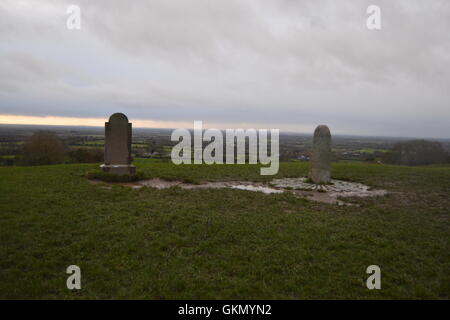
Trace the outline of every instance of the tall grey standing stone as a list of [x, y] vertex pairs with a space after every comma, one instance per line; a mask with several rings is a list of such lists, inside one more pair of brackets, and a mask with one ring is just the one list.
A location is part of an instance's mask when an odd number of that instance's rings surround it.
[[310, 164], [309, 178], [315, 183], [330, 183], [330, 173], [331, 151], [331, 136], [329, 128], [325, 125], [320, 125], [314, 130], [313, 145], [313, 149]]
[[118, 175], [135, 174], [136, 169], [135, 166], [131, 165], [131, 151], [132, 129], [132, 124], [128, 122], [128, 118], [122, 113], [115, 113], [109, 118], [109, 122], [105, 122], [105, 141], [104, 164], [100, 166], [103, 171]]

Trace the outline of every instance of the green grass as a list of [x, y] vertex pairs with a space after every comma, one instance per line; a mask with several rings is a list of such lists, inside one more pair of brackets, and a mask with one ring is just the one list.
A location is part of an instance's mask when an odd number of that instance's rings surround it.
[[104, 140], [94, 140], [92, 141], [84, 141], [83, 144], [86, 145], [102, 146], [104, 145]]
[[[66, 165], [31, 167], [0, 167], [0, 298], [63, 299], [100, 299], [123, 298], [164, 299], [314, 299], [411, 299], [450, 299], [450, 166], [406, 167], [356, 163], [338, 163], [333, 165], [332, 176], [342, 179], [363, 182], [373, 187], [381, 187], [391, 191], [390, 195], [382, 198], [354, 200], [360, 207], [342, 207], [307, 201], [287, 193], [270, 195], [242, 190], [184, 190], [177, 188], [161, 190], [146, 188], [135, 190], [127, 187], [90, 184], [85, 177], [85, 172], [94, 169], [96, 165]], [[259, 166], [243, 165], [184, 165], [138, 160], [134, 162], [147, 176], [196, 181], [211, 180], [243, 180], [268, 181], [274, 177], [259, 176]], [[73, 264], [80, 266], [82, 274], [82, 290], [72, 292], [66, 288], [66, 267]], [[382, 290], [368, 290], [365, 286], [367, 265], [380, 265], [382, 274]], [[306, 175], [307, 163], [281, 163], [279, 177], [294, 177]]]
[[91, 170], [86, 173], [86, 177], [91, 180], [100, 180], [103, 182], [112, 182], [110, 183], [119, 182], [125, 183], [130, 182], [135, 182], [141, 180], [143, 180], [145, 177], [144, 173], [139, 171], [133, 174], [128, 174], [120, 175], [114, 174], [101, 170], [98, 168]]
[[389, 150], [385, 149], [379, 149], [369, 148], [365, 148], [363, 149], [356, 150], [359, 152], [364, 153], [384, 152], [386, 152]]
[[172, 150], [172, 146], [163, 146], [163, 150], [165, 153], [169, 153], [170, 154]]

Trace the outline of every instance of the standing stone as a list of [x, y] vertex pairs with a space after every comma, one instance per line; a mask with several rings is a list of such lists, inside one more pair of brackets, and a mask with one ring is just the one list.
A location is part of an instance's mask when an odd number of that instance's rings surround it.
[[329, 128], [325, 125], [320, 125], [314, 130], [313, 145], [313, 149], [310, 164], [309, 178], [316, 184], [323, 183], [330, 183], [330, 173], [331, 151], [331, 136]]
[[109, 118], [109, 122], [105, 122], [105, 139], [104, 164], [100, 166], [103, 171], [118, 175], [135, 174], [135, 166], [131, 165], [131, 150], [132, 128], [132, 124], [128, 122], [128, 118], [122, 113], [115, 113]]

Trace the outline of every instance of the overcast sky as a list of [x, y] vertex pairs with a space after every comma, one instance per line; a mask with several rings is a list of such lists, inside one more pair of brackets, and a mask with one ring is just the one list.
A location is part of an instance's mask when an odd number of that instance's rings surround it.
[[[33, 116], [50, 116], [61, 121], [74, 118], [87, 124], [103, 122], [113, 112], [124, 112], [135, 124], [158, 127], [191, 126], [194, 120], [204, 120], [204, 127], [235, 128], [239, 127], [276, 128], [289, 131], [310, 132], [318, 124], [327, 124], [333, 133], [347, 134], [450, 138], [450, 0], [347, 1], [343, 0], [132, 0], [0, 0], [0, 123], [32, 121]], [[382, 30], [369, 31], [366, 26], [366, 9], [371, 3], [381, 7]], [[81, 30], [67, 30], [67, 8], [71, 3], [81, 7]]]

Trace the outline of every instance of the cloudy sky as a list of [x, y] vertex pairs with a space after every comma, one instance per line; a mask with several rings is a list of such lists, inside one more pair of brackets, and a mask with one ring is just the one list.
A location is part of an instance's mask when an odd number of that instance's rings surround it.
[[[136, 126], [163, 127], [192, 127], [194, 120], [203, 120], [205, 127], [232, 128], [277, 128], [288, 131], [309, 132], [318, 124], [328, 124], [333, 133], [370, 135], [450, 138], [450, 0], [399, 0], [395, 1], [365, 0], [144, 0], [0, 0], [0, 123], [39, 123], [101, 125], [112, 112], [124, 112]], [[366, 26], [366, 9], [371, 3], [381, 7], [381, 30], [368, 30]], [[67, 7], [73, 3], [81, 8], [81, 30], [67, 30]]]

